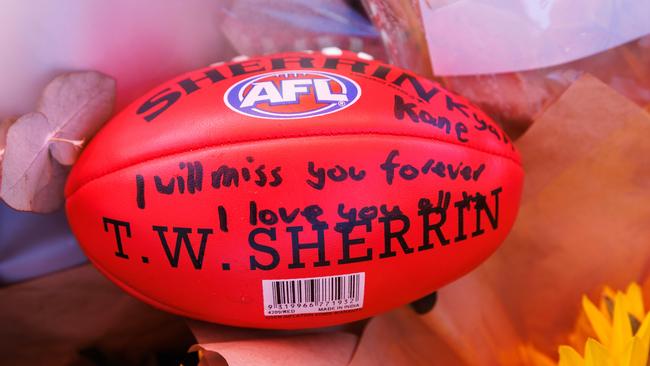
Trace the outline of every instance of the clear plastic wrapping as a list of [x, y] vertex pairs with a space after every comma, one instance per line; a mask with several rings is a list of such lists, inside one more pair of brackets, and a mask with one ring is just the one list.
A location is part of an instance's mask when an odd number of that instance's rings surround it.
[[383, 59], [384, 48], [379, 38], [379, 34], [369, 21], [343, 0], [292, 0], [282, 1], [260, 0], [238, 0], [228, 4], [223, 2], [220, 8], [220, 27], [223, 33], [238, 52], [244, 55], [255, 55], [287, 51], [316, 50], [327, 47], [336, 47], [356, 52], [362, 51]]
[[[585, 73], [590, 73], [641, 106], [650, 105], [650, 38], [647, 34], [647, 22], [643, 23], [643, 12], [647, 5], [643, 1], [626, 7], [617, 3], [589, 3], [589, 9], [580, 9], [574, 4], [541, 4], [548, 8], [531, 9], [528, 2], [512, 2], [496, 10], [494, 4], [506, 2], [499, 1], [489, 4], [480, 0], [451, 1], [447, 0], [362, 0], [376, 26], [380, 29], [391, 62], [424, 75], [438, 79], [450, 89], [465, 96], [501, 122], [506, 130], [514, 137], [522, 133], [543, 110], [560, 96], [572, 82]], [[478, 57], [501, 57], [506, 54], [507, 62], [494, 63], [499, 72], [463, 72], [449, 62], [455, 59], [445, 53], [444, 45], [460, 63], [462, 52], [453, 49], [468, 46], [457, 39], [469, 40], [469, 34], [458, 34], [459, 27], [446, 27], [436, 24], [436, 35], [426, 33], [423, 19], [443, 19], [423, 15], [421, 6], [427, 6], [426, 12], [439, 11], [444, 15], [455, 16], [448, 21], [462, 23], [471, 17], [459, 17], [459, 12], [446, 11], [452, 7], [461, 5], [475, 13], [483, 13], [486, 22], [493, 21], [477, 44], [485, 48]], [[537, 50], [537, 55], [522, 44], [524, 37], [511, 37], [511, 48], [506, 48], [509, 43], [495, 36], [527, 31], [537, 36], [529, 48]], [[520, 11], [533, 18], [538, 29], [523, 29], [527, 24], [523, 22], [513, 23]], [[469, 70], [490, 70], [474, 61], [466, 63]], [[432, 37], [443, 42], [435, 42], [435, 50], [430, 47]], [[627, 8], [638, 7], [642, 10], [636, 14]], [[436, 57], [445, 59], [437, 69]], [[568, 16], [581, 11], [581, 19]], [[497, 16], [512, 22], [495, 22]], [[482, 35], [472, 29], [475, 39]], [[512, 70], [502, 69], [510, 63]], [[563, 59], [570, 60], [558, 64]]]

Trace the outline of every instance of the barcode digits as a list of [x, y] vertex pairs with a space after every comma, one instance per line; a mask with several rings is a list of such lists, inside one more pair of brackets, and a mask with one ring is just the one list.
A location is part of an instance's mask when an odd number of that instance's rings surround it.
[[360, 282], [360, 274], [352, 274], [346, 275], [320, 278], [271, 281], [272, 295], [272, 302], [274, 306], [311, 303], [318, 304], [331, 301], [359, 301]]

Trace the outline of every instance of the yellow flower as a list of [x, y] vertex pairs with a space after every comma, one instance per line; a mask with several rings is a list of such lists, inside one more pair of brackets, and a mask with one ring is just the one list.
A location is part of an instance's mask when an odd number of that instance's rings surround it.
[[[582, 303], [584, 312], [578, 321], [575, 333], [569, 337], [570, 341], [574, 346], [563, 345], [559, 347], [559, 366], [649, 366], [648, 358], [650, 351], [650, 313], [645, 312], [641, 288], [638, 284], [634, 283], [627, 287], [626, 292], [615, 292], [608, 287], [604, 290], [598, 307], [583, 295]], [[531, 365], [547, 366], [555, 364], [548, 357], [530, 346], [524, 346], [520, 351]], [[583, 355], [578, 351], [579, 345], [585, 344]]]

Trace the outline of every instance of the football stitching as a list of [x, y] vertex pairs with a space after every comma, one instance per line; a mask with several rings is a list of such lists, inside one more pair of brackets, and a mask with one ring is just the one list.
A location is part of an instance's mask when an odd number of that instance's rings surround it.
[[404, 137], [444, 143], [459, 146], [498, 157], [504, 158], [512, 162], [522, 169], [521, 163], [512, 156], [505, 154], [501, 152], [463, 144], [457, 142], [428, 137], [406, 134], [388, 133], [366, 132], [358, 132], [354, 133], [346, 132], [345, 133], [309, 134], [301, 134], [263, 138], [259, 138], [255, 140], [232, 140], [217, 144], [207, 145], [195, 148], [180, 151], [170, 152], [166, 152], [156, 156], [139, 161], [134, 162], [130, 161], [122, 165], [89, 178], [82, 180], [76, 185], [71, 193], [66, 195], [66, 199], [70, 198], [78, 191], [86, 185], [105, 176], [109, 175], [122, 170], [152, 161], [190, 152], [194, 152], [221, 147], [227, 147], [240, 144], [248, 144], [260, 142], [277, 141], [315, 137], [342, 137], [347, 136], [358, 137], [369, 136], [392, 137]]

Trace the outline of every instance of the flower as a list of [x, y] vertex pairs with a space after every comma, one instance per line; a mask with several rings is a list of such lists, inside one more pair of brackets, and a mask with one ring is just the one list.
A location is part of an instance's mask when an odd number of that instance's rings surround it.
[[[611, 288], [605, 287], [598, 306], [591, 302], [588, 297], [583, 296], [582, 301], [583, 312], [578, 319], [575, 330], [569, 337], [570, 345], [559, 346], [559, 366], [647, 366], [650, 349], [650, 312], [645, 311], [641, 287], [635, 283], [631, 283], [624, 292], [614, 292]], [[531, 365], [540, 366], [549, 366], [555, 364], [550, 358], [532, 346], [526, 345], [521, 348], [522, 358], [527, 360]], [[577, 350], [584, 348], [583, 355]]]
[[585, 296], [582, 301], [584, 313], [596, 335], [597, 340], [589, 337], [585, 343], [584, 360], [575, 349], [569, 346], [561, 346], [559, 350], [560, 356], [560, 365], [573, 366], [583, 365], [646, 366], [650, 349], [650, 313], [645, 312], [641, 288], [638, 284], [632, 283], [625, 292], [615, 292], [608, 288], [605, 288], [598, 308]]

